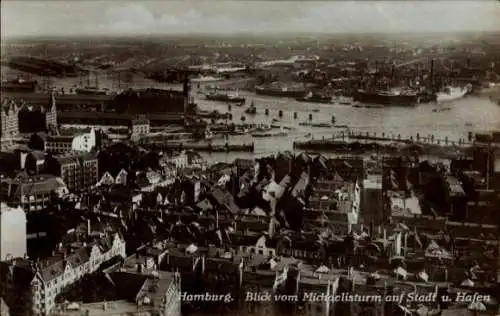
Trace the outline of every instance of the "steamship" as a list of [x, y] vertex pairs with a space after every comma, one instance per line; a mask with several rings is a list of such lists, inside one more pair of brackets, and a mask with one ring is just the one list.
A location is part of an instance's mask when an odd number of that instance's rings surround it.
[[256, 86], [255, 89], [256, 94], [261, 95], [271, 96], [278, 97], [301, 98], [306, 94], [306, 89], [302, 86], [299, 87], [295, 86], [282, 85], [276, 82], [269, 85], [261, 86]]
[[403, 89], [398, 89], [394, 89], [384, 90], [358, 90], [353, 96], [354, 101], [362, 103], [373, 104], [401, 106], [411, 106], [419, 104], [421, 101], [418, 91]]

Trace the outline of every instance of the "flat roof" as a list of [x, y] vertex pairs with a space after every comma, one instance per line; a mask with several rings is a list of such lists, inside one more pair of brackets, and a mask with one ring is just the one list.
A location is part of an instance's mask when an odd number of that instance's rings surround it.
[[392, 216], [408, 216], [421, 215], [422, 213], [418, 198], [414, 196], [407, 198], [400, 195], [394, 195], [390, 197], [391, 213]]

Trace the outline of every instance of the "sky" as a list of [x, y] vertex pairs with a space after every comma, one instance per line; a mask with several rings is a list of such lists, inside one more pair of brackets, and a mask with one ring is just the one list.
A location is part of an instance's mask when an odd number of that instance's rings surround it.
[[481, 0], [363, 1], [241, 1], [207, 0], [107, 1], [89, 0], [29, 1], [1, 1], [1, 29], [3, 37], [33, 36], [102, 35], [141, 35], [222, 33], [354, 33], [439, 32], [500, 31], [500, 0]]

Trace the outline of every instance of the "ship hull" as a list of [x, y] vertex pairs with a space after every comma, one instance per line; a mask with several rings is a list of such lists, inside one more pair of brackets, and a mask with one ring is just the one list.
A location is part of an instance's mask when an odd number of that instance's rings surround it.
[[216, 96], [206, 95], [206, 99], [212, 101], [226, 102], [233, 103], [243, 103], [247, 100], [246, 99], [242, 97], [238, 97], [220, 96]]
[[293, 91], [286, 90], [288, 91], [270, 89], [262, 88], [256, 88], [255, 92], [257, 93], [255, 94], [261, 95], [279, 97], [296, 98], [300, 98], [304, 96], [305, 92], [305, 90], [291, 90]]
[[412, 106], [416, 105], [420, 103], [420, 99], [418, 95], [387, 95], [375, 93], [361, 92], [356, 92], [353, 97], [354, 101], [362, 103], [371, 104], [375, 104], [389, 106]]

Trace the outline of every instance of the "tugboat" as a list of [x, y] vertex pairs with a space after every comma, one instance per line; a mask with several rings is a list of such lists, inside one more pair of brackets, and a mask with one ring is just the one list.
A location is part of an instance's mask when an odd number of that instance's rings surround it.
[[224, 102], [237, 103], [240, 105], [244, 104], [246, 100], [244, 97], [241, 97], [237, 94], [227, 94], [221, 93], [214, 92], [207, 94], [206, 97], [207, 100]]
[[255, 115], [256, 113], [256, 108], [253, 101], [252, 101], [250, 105], [250, 107], [245, 110], [245, 113], [251, 115]]

